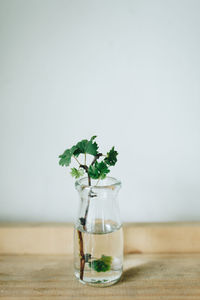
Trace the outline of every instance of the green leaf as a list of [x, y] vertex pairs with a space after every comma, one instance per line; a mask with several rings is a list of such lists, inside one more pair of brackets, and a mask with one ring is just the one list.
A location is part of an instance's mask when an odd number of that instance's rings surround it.
[[63, 154], [59, 156], [60, 159], [59, 164], [62, 166], [69, 166], [69, 165], [71, 162], [72, 152], [71, 154], [71, 149], [67, 149]]
[[96, 161], [94, 165], [90, 165], [88, 169], [88, 173], [91, 178], [94, 179], [104, 179], [106, 176], [110, 171], [108, 168], [108, 167], [105, 162], [101, 161], [100, 163]]
[[93, 136], [89, 141], [87, 140], [86, 139], [81, 141], [77, 143], [74, 149], [74, 151], [73, 153], [76, 157], [80, 155], [78, 154], [85, 153], [90, 154], [94, 156], [96, 156], [98, 152], [97, 149], [98, 151], [98, 146], [96, 142], [93, 142], [96, 137], [97, 136]]
[[77, 146], [75, 145], [71, 147], [70, 151], [73, 156], [75, 154], [73, 153], [77, 150]]
[[102, 255], [101, 260], [105, 262], [107, 264], [111, 264], [112, 262], [112, 258], [113, 257], [109, 256]]
[[88, 169], [88, 173], [90, 177], [94, 179], [98, 179], [99, 178], [99, 174], [98, 169], [94, 166], [96, 166], [96, 162], [95, 165], [90, 165]]
[[89, 141], [87, 140], [86, 139], [79, 142], [75, 145], [73, 146], [69, 149], [65, 150], [63, 154], [59, 156], [60, 160], [59, 159], [59, 164], [62, 166], [69, 166], [71, 162], [71, 159], [73, 155], [77, 157], [78, 155], [82, 153], [86, 153], [96, 156], [98, 152], [98, 146], [96, 142], [93, 142], [96, 137], [97, 136], [93, 136]]
[[117, 157], [118, 153], [117, 150], [116, 152], [113, 146], [112, 148], [107, 154], [107, 156], [104, 160], [106, 164], [110, 166], [114, 166], [115, 165], [117, 161]]
[[93, 141], [96, 137], [97, 136], [93, 136], [88, 143], [86, 151], [86, 153], [90, 154], [94, 156], [96, 156], [98, 152], [97, 149], [98, 151], [98, 146], [96, 142], [93, 142]]
[[94, 260], [91, 262], [89, 262], [89, 267], [93, 269], [98, 272], [105, 272], [111, 269], [112, 257], [110, 256], [106, 256], [102, 255], [100, 259], [96, 260]]
[[78, 178], [84, 175], [84, 170], [82, 169], [71, 168], [71, 173], [70, 174], [77, 179]]
[[93, 141], [95, 139], [96, 139], [97, 136], [95, 135], [96, 136], [92, 136], [90, 140]]
[[86, 152], [86, 148], [88, 143], [88, 140], [83, 140], [79, 142], [78, 142], [75, 147], [76, 147], [76, 150], [74, 151], [74, 155], [77, 156], [81, 153], [85, 153]]

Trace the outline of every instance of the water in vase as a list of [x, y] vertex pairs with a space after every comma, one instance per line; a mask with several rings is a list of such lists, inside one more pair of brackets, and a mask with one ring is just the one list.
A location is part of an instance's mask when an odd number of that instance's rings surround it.
[[[97, 286], [107, 286], [112, 284], [120, 279], [122, 273], [123, 259], [123, 234], [121, 224], [119, 227], [119, 224], [109, 220], [97, 220], [92, 224], [87, 224], [87, 228], [84, 229], [82, 225], [75, 227], [74, 236], [74, 258], [75, 276], [83, 282], [86, 283]], [[84, 254], [84, 260], [81, 261], [80, 253]], [[81, 276], [81, 271], [82, 273], [82, 279]], [[82, 239], [81, 244], [80, 239]]]

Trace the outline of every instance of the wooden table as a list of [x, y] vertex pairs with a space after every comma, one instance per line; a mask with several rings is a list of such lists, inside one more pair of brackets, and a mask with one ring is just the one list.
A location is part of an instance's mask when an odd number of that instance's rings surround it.
[[0, 300], [69, 300], [146, 300], [200, 300], [200, 222], [173, 222], [171, 223], [124, 223], [124, 249], [125, 253], [124, 272], [122, 280], [112, 287], [102, 288], [89, 287], [81, 284], [73, 276], [73, 225], [66, 223], [0, 223]]
[[66, 300], [70, 299], [83, 300], [135, 300], [169, 300], [200, 300], [200, 254], [194, 253], [192, 254], [129, 254], [125, 257], [123, 277], [120, 282], [111, 287], [103, 288], [96, 288], [83, 285], [76, 280], [73, 275], [73, 262], [72, 255], [0, 255], [0, 299], [7, 300], [37, 300], [41, 299], [46, 300]]

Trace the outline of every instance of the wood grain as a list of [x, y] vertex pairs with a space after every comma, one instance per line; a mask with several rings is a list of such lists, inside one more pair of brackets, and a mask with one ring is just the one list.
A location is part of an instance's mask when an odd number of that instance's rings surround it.
[[[200, 222], [187, 222], [181, 223], [125, 223], [123, 227], [124, 229], [124, 247], [125, 253], [200, 253]], [[16, 223], [2, 223], [0, 226], [0, 254], [72, 254], [73, 250], [73, 225], [66, 223], [36, 223], [32, 224], [26, 223], [22, 224]]]
[[66, 223], [3, 223], [0, 226], [0, 254], [72, 254], [73, 250], [73, 228], [72, 224]]
[[200, 253], [200, 222], [174, 222], [172, 223], [126, 223], [124, 228], [125, 252], [128, 253]]
[[68, 255], [6, 255], [0, 256], [0, 298], [6, 300], [36, 300], [40, 299], [47, 300], [69, 300], [73, 299], [92, 300], [100, 300], [104, 299], [109, 300], [200, 300], [200, 254], [134, 254], [126, 256], [124, 265], [125, 267], [123, 276], [121, 281], [112, 287], [104, 288], [97, 288], [85, 286], [78, 282], [73, 275], [73, 269], [72, 256]]

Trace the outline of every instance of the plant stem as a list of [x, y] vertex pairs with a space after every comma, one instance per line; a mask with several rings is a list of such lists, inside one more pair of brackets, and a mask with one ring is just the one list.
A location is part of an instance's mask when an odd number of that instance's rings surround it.
[[80, 166], [81, 164], [75, 156], [73, 154], [73, 157], [77, 162]]
[[104, 155], [102, 153], [98, 153], [94, 158], [91, 164], [91, 165], [95, 165], [93, 164], [95, 163], [97, 159], [100, 159], [98, 158]]
[[[80, 257], [80, 280], [83, 280], [84, 270], [85, 266], [85, 262], [84, 247], [82, 233], [80, 230], [77, 230], [78, 234], [79, 241]], [[88, 193], [88, 201], [87, 206], [85, 212], [84, 221], [84, 223], [83, 228], [85, 232], [86, 230], [86, 225], [88, 212], [89, 208], [90, 200], [90, 196]], [[84, 169], [88, 175], [88, 185], [91, 186], [91, 179], [88, 173], [88, 167], [85, 165], [79, 165]]]
[[[79, 241], [80, 255], [80, 280], [83, 280], [84, 271], [85, 265], [85, 261], [84, 248], [82, 232], [79, 230], [77, 230], [78, 234]], [[88, 178], [88, 185], [91, 186], [91, 179], [88, 172], [88, 168], [89, 168], [86, 164], [86, 155], [85, 153], [84, 165], [79, 162], [75, 156], [74, 157], [79, 164], [80, 168], [83, 168], [87, 174]], [[85, 212], [84, 219], [84, 221], [83, 228], [85, 232], [87, 230], [86, 226], [88, 213], [90, 204], [90, 192], [88, 195], [88, 201]], [[103, 154], [102, 153], [98, 153], [94, 158], [91, 164], [91, 165], [95, 164], [95, 163], [99, 157], [103, 156]]]
[[88, 194], [88, 200], [87, 207], [86, 207], [84, 219], [85, 219], [85, 225], [83, 226], [85, 231], [87, 230], [86, 225], [88, 212], [89, 210], [90, 201], [90, 197]]
[[88, 173], [88, 185], [91, 186], [91, 179]]
[[82, 232], [78, 230], [77, 231], [79, 239], [80, 255], [80, 279], [83, 280], [84, 269], [85, 263], [85, 259], [83, 247], [83, 243]]
[[100, 177], [97, 181], [97, 182], [95, 186], [97, 186], [100, 180]]

